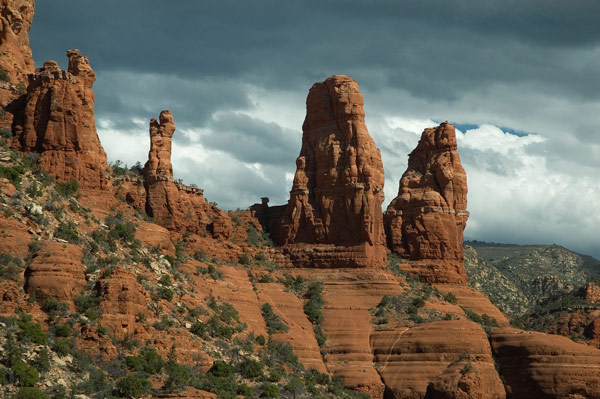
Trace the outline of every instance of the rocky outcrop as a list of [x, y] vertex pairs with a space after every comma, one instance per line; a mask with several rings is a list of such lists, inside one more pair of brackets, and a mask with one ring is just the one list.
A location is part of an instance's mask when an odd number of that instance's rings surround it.
[[80, 54], [79, 50], [71, 50], [66, 53], [69, 60], [68, 71], [63, 71], [55, 61], [49, 61], [29, 77], [29, 81], [23, 114], [22, 126], [16, 126], [14, 146], [23, 152], [36, 152], [40, 154], [39, 166], [59, 181], [77, 180], [82, 188], [103, 189], [108, 186], [108, 167], [106, 155], [96, 132], [94, 113], [94, 95], [91, 89], [96, 78], [87, 58]]
[[322, 297], [324, 301], [322, 310], [324, 319], [321, 325], [323, 333], [327, 338], [324, 348], [326, 352], [326, 366], [332, 375], [342, 378], [346, 387], [368, 393], [373, 399], [380, 399], [384, 397], [385, 386], [374, 365], [374, 357], [371, 342], [371, 335], [376, 327], [370, 322], [373, 316], [370, 310], [378, 304], [384, 295], [397, 296], [403, 293], [401, 281], [387, 270], [325, 269], [320, 270], [298, 269], [294, 271], [309, 281], [319, 281], [323, 283]]
[[208, 203], [204, 198], [202, 189], [183, 185], [174, 182], [171, 160], [171, 143], [175, 128], [173, 117], [170, 111], [165, 110], [160, 113], [159, 120], [152, 119], [150, 123], [150, 136], [151, 142], [149, 154], [149, 158], [144, 167], [143, 173], [146, 192], [146, 212], [159, 224], [170, 230], [195, 232], [196, 233], [209, 232], [217, 239], [226, 239], [231, 235], [232, 223], [228, 215], [221, 210], [213, 203]]
[[384, 173], [380, 153], [368, 132], [364, 119], [363, 98], [355, 81], [348, 76], [332, 76], [323, 82], [317, 83], [310, 89], [306, 102], [307, 112], [303, 127], [302, 148], [296, 162], [297, 168], [287, 207], [282, 217], [276, 239], [290, 255], [297, 266], [312, 267], [382, 267], [386, 262], [386, 252], [381, 207], [383, 200]]
[[149, 300], [143, 290], [137, 282], [135, 276], [121, 269], [117, 269], [100, 279], [97, 284], [97, 289], [98, 295], [101, 299], [101, 303], [100, 307], [102, 314], [100, 321], [102, 325], [108, 329], [115, 338], [119, 339], [136, 334], [141, 326], [136, 325], [136, 316], [140, 314], [149, 315], [148, 304]]
[[415, 150], [409, 155], [408, 168], [401, 178], [399, 194], [389, 205], [384, 217], [388, 244], [391, 250], [410, 260], [416, 261], [412, 269], [424, 280], [430, 282], [465, 283], [467, 278], [464, 266], [464, 258], [462, 246], [464, 230], [468, 216], [467, 208], [467, 184], [466, 175], [459, 158], [454, 127], [447, 121], [434, 128], [425, 129]]
[[16, 111], [16, 100], [23, 95], [27, 81], [27, 74], [34, 72], [34, 64], [29, 43], [29, 33], [34, 13], [34, 0], [0, 0], [0, 107], [2, 111], [0, 117], [0, 128], [10, 128], [13, 120], [13, 115]]
[[495, 370], [490, 345], [485, 332], [475, 323], [464, 320], [450, 320], [433, 322], [409, 328], [373, 331], [372, 343], [378, 368], [386, 387], [386, 398], [418, 399], [423, 398], [505, 398], [505, 391], [499, 376]]
[[313, 331], [313, 327], [303, 310], [303, 302], [291, 292], [285, 292], [284, 288], [281, 284], [273, 283], [256, 283], [259, 304], [267, 303], [271, 304], [275, 313], [279, 315], [284, 323], [288, 326], [288, 330], [284, 333], [279, 332], [272, 338], [276, 340], [290, 343], [294, 349], [294, 353], [298, 356], [299, 361], [308, 369], [314, 369], [320, 372], [328, 373], [323, 361], [318, 344]]
[[491, 338], [492, 346], [503, 377], [508, 398], [516, 399], [537, 397], [550, 399], [557, 398], [600, 398], [600, 350], [581, 344], [576, 343], [565, 337], [534, 332], [528, 332], [512, 328], [494, 329]]
[[25, 292], [42, 304], [46, 300], [57, 300], [68, 303], [70, 310], [74, 310], [74, 300], [76, 296], [80, 295], [86, 286], [85, 268], [81, 261], [83, 254], [80, 246], [52, 241], [43, 243], [41, 249], [34, 257], [25, 272]]

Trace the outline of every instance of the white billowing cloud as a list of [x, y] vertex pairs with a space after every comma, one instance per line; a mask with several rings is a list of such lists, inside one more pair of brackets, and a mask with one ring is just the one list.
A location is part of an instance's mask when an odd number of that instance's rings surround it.
[[[462, 132], [457, 130], [458, 151], [467, 174], [469, 187], [468, 208], [471, 214], [465, 233], [465, 238], [499, 242], [541, 244], [557, 243], [576, 251], [599, 256], [600, 215], [597, 211], [600, 194], [600, 187], [592, 177], [574, 175], [556, 168], [539, 149], [546, 145], [547, 139], [539, 135], [532, 134], [521, 137], [504, 131], [494, 125], [487, 124]], [[405, 125], [400, 118], [388, 119], [396, 129], [380, 130], [391, 136], [398, 129], [405, 129], [415, 134], [428, 122], [431, 127], [436, 125], [425, 119], [422, 124], [409, 119]], [[384, 156], [384, 164], [388, 175], [389, 166]], [[379, 139], [385, 143], [385, 138]], [[394, 190], [398, 188], [397, 181]]]

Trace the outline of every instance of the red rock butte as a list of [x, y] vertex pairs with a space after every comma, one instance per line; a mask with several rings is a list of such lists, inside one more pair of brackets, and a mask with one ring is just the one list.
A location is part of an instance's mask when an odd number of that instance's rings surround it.
[[307, 113], [303, 126], [302, 148], [296, 162], [297, 166], [289, 201], [276, 225], [275, 239], [291, 257], [295, 265], [305, 267], [381, 267], [385, 265], [387, 256], [381, 208], [383, 200], [384, 172], [380, 153], [369, 133], [364, 120], [363, 98], [355, 81], [350, 77], [338, 75], [313, 85], [309, 92], [306, 102]]
[[467, 279], [464, 267], [463, 240], [463, 233], [469, 214], [466, 210], [467, 206], [467, 179], [458, 154], [455, 130], [451, 123], [445, 122], [436, 127], [425, 129], [417, 146], [409, 155], [408, 168], [401, 178], [398, 196], [390, 202], [384, 217], [388, 244], [392, 251], [416, 263], [404, 265], [424, 280], [439, 283], [466, 283]]
[[87, 58], [80, 54], [79, 50], [69, 50], [67, 54], [69, 62], [67, 71], [63, 71], [55, 61], [48, 61], [39, 69], [30, 75], [24, 107], [20, 119], [15, 125], [13, 146], [24, 152], [40, 153], [39, 166], [58, 181], [77, 180], [82, 188], [103, 189], [108, 186], [108, 169], [107, 158], [96, 131], [94, 112], [94, 96], [92, 88], [96, 78]]

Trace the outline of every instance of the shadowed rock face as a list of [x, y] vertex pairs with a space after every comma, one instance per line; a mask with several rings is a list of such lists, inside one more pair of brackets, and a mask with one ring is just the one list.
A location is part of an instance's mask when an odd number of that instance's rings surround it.
[[467, 179], [458, 154], [454, 127], [447, 121], [435, 128], [425, 129], [417, 147], [409, 156], [408, 168], [400, 180], [399, 194], [389, 205], [384, 217], [388, 244], [392, 251], [418, 263], [411, 266], [423, 279], [432, 282], [446, 282], [463, 283], [468, 280], [464, 268], [464, 256], [462, 247], [463, 233], [468, 216], [467, 207]]
[[146, 193], [146, 211], [157, 223], [170, 230], [190, 231], [199, 233], [209, 231], [214, 238], [226, 239], [230, 236], [232, 229], [232, 222], [228, 215], [218, 208], [213, 203], [209, 204], [203, 197], [203, 190], [174, 182], [171, 160], [171, 151], [172, 137], [176, 129], [171, 111], [165, 110], [160, 113], [159, 120], [151, 119], [149, 128], [151, 144], [149, 152], [149, 158], [144, 167], [143, 174]]
[[79, 50], [69, 50], [67, 54], [69, 61], [68, 71], [63, 71], [55, 61], [48, 61], [30, 77], [23, 114], [22, 126], [16, 126], [14, 146], [25, 152], [36, 152], [40, 154], [39, 164], [42, 169], [60, 181], [77, 180], [83, 188], [102, 189], [108, 186], [107, 172], [108, 168], [106, 155], [96, 132], [94, 113], [94, 97], [92, 87], [96, 78], [87, 58], [80, 54]]
[[4, 71], [0, 83], [0, 108], [9, 110], [0, 119], [0, 128], [10, 128], [13, 120], [14, 106], [13, 102], [23, 94], [22, 90], [27, 82], [27, 74], [34, 72], [34, 64], [29, 43], [29, 33], [34, 13], [34, 0], [0, 0], [0, 70]]
[[280, 223], [276, 241], [285, 246], [297, 266], [333, 267], [380, 267], [386, 262], [386, 251], [381, 209], [383, 199], [384, 172], [379, 150], [370, 136], [364, 121], [363, 98], [355, 81], [348, 76], [333, 76], [322, 82], [314, 84], [307, 97], [307, 113], [303, 126], [302, 148], [296, 162], [297, 168], [288, 204]]

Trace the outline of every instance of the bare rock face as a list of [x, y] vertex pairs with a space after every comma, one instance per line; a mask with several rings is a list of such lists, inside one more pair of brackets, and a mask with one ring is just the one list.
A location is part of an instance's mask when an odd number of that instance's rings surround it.
[[433, 398], [487, 398], [502, 399], [506, 397], [503, 385], [494, 367], [491, 348], [485, 332], [475, 323], [465, 320], [451, 320], [428, 323], [410, 328], [373, 331], [372, 344], [381, 375], [386, 386], [387, 394], [383, 397], [412, 399]]
[[417, 263], [410, 265], [424, 281], [442, 283], [466, 283], [467, 277], [464, 267], [464, 256], [462, 247], [463, 233], [468, 216], [467, 208], [467, 179], [458, 154], [454, 127], [447, 121], [435, 128], [426, 128], [415, 150], [409, 155], [408, 168], [401, 178], [399, 194], [389, 205], [384, 218], [389, 248], [396, 253]]
[[170, 230], [181, 231], [189, 231], [199, 233], [208, 231], [217, 239], [228, 239], [232, 232], [233, 225], [228, 215], [212, 203], [208, 203], [203, 196], [203, 190], [195, 187], [188, 186], [174, 182], [171, 160], [171, 151], [172, 137], [175, 131], [175, 126], [172, 114], [169, 110], [165, 110], [160, 113], [159, 120], [152, 119], [150, 123], [150, 132], [151, 144], [149, 154], [149, 158], [144, 167], [143, 173], [146, 192], [146, 212], [155, 219], [157, 223]]
[[507, 393], [507, 397], [515, 399], [536, 398], [600, 398], [600, 350], [583, 344], [578, 344], [565, 337], [535, 332], [524, 331], [512, 328], [494, 329], [491, 337], [491, 341], [495, 357], [500, 367]]
[[370, 136], [364, 120], [363, 98], [355, 81], [348, 76], [332, 76], [323, 82], [317, 83], [310, 89], [307, 99], [307, 113], [303, 126], [302, 148], [296, 162], [297, 168], [288, 204], [282, 217], [276, 239], [289, 252], [296, 266], [313, 267], [382, 267], [386, 262], [386, 250], [381, 208], [383, 200], [384, 171], [379, 150]]
[[85, 268], [81, 262], [83, 255], [81, 247], [76, 245], [51, 241], [43, 243], [42, 248], [33, 259], [25, 272], [25, 291], [41, 303], [48, 299], [57, 300], [65, 302], [74, 310], [74, 300], [84, 289], [86, 285]]
[[20, 150], [26, 152], [36, 152], [40, 154], [39, 164], [42, 169], [60, 181], [77, 180], [82, 188], [103, 189], [108, 186], [108, 169], [107, 159], [97, 134], [94, 115], [94, 97], [92, 87], [96, 77], [86, 57], [80, 54], [79, 50], [69, 50], [67, 54], [69, 61], [68, 71], [63, 71], [54, 60], [46, 62], [42, 68], [36, 70], [35, 74], [30, 75], [22, 126], [16, 126], [14, 145]]
[[13, 102], [23, 94], [27, 81], [27, 74], [34, 72], [34, 64], [29, 43], [29, 33], [34, 13], [34, 0], [0, 0], [0, 74], [0, 109], [9, 111], [0, 116], [0, 128], [10, 128], [13, 120], [14, 106]]

